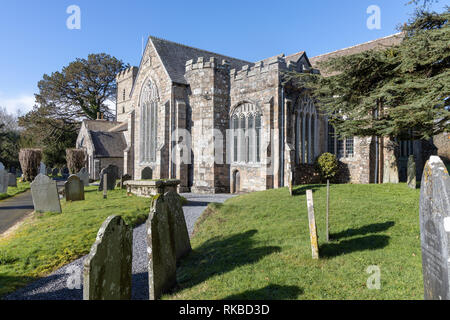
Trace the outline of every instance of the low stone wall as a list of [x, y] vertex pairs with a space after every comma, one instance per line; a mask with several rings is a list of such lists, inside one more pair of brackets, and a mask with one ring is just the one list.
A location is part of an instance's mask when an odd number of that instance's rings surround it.
[[133, 180], [129, 180], [124, 182], [124, 186], [126, 187], [128, 194], [133, 194], [139, 197], [145, 197], [149, 198], [154, 196], [157, 194], [163, 194], [170, 191], [177, 192], [178, 185], [180, 184], [180, 180], [141, 180], [137, 181]]

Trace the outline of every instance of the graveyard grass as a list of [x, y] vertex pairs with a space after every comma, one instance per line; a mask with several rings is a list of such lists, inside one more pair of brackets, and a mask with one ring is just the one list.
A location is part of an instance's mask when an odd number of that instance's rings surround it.
[[61, 200], [63, 214], [37, 214], [16, 231], [12, 236], [5, 238], [0, 238], [0, 297], [34, 280], [38, 277], [46, 275], [60, 267], [87, 254], [95, 240], [98, 230], [108, 216], [116, 214], [120, 214], [127, 224], [135, 226], [147, 220], [149, 209], [149, 199], [132, 196], [128, 198], [125, 190], [108, 191], [108, 199], [104, 201], [102, 192], [98, 192], [96, 187], [85, 187], [85, 193], [86, 201], [68, 202]]
[[30, 183], [28, 182], [21, 182], [20, 178], [19, 180], [18, 178], [17, 187], [8, 187], [7, 193], [5, 194], [0, 194], [0, 201], [8, 198], [13, 197], [30, 189]]
[[[196, 225], [196, 232], [192, 241], [193, 251], [181, 263], [178, 269], [178, 287], [163, 297], [167, 299], [381, 299], [423, 299], [423, 293], [419, 217], [419, 200], [420, 190], [409, 189], [406, 184], [366, 185], [331, 185], [330, 243], [325, 243], [325, 217], [326, 185], [299, 186], [295, 190], [295, 197], [290, 197], [287, 188], [243, 195], [229, 200], [223, 204], [211, 204]], [[314, 190], [315, 217], [318, 229], [320, 260], [312, 260], [305, 192], [309, 188]], [[367, 273], [367, 267], [377, 265], [381, 272], [381, 290], [369, 290], [366, 285], [371, 274]]]

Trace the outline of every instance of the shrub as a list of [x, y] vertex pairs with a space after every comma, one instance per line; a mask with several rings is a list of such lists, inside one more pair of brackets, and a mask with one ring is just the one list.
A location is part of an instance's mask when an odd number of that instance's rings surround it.
[[19, 161], [21, 166], [22, 172], [24, 176], [23, 181], [32, 182], [37, 175], [42, 157], [42, 149], [21, 149], [19, 153]]
[[86, 152], [82, 149], [67, 149], [66, 152], [66, 156], [67, 166], [71, 174], [75, 174], [79, 172], [85, 165], [86, 159]]
[[316, 162], [316, 167], [322, 179], [325, 180], [331, 179], [335, 177], [338, 173], [339, 168], [338, 166], [338, 162], [336, 156], [330, 153], [325, 153], [318, 157], [318, 158]]

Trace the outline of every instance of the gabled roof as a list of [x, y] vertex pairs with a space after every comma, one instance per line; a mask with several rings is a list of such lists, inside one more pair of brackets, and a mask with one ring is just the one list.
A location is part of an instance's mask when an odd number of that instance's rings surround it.
[[[385, 37], [357, 45], [342, 49], [332, 52], [320, 55], [309, 59], [309, 60], [314, 68], [318, 68], [318, 64], [331, 58], [350, 55], [364, 52], [370, 50], [385, 49], [400, 44], [403, 40], [405, 36], [401, 31], [400, 33], [395, 34]], [[321, 72], [325, 77], [331, 74], [325, 72]]]
[[184, 76], [186, 65], [186, 61], [193, 59], [195, 60], [200, 57], [204, 57], [207, 61], [212, 57], [216, 57], [219, 61], [226, 60], [230, 63], [230, 68], [239, 70], [246, 65], [253, 66], [254, 64], [250, 62], [203, 50], [191, 47], [181, 44], [151, 36], [149, 38], [162, 61], [163, 64], [169, 76], [173, 82], [181, 84], [188, 84], [188, 83]]
[[89, 131], [94, 147], [94, 157], [98, 157], [100, 158], [107, 157], [124, 158], [124, 151], [127, 145], [124, 136], [122, 132], [109, 132], [93, 131]]

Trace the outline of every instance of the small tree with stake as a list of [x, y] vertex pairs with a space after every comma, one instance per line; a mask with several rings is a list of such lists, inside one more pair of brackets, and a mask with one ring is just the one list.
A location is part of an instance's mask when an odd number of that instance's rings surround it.
[[330, 184], [330, 180], [336, 176], [338, 172], [338, 162], [336, 156], [330, 153], [323, 153], [317, 160], [317, 167], [319, 172], [322, 179], [327, 181], [327, 195], [326, 218], [326, 241], [329, 242], [329, 230], [328, 226], [329, 218], [329, 204]]

